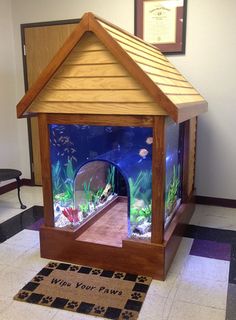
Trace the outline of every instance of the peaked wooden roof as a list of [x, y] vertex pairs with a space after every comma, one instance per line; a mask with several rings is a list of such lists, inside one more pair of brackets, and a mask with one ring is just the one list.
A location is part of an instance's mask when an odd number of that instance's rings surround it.
[[35, 83], [30, 88], [18, 104], [17, 107], [17, 117], [23, 117], [33, 115], [30, 109], [31, 104], [36, 100], [42, 90], [47, 84], [75, 47], [82, 37], [88, 31], [94, 33], [97, 37], [136, 81], [143, 87], [155, 102], [176, 122], [181, 122], [196, 116], [203, 112], [207, 111], [207, 103], [204, 99], [167, 59], [157, 48], [128, 33], [116, 26], [90, 13], [85, 13], [78, 25], [49, 64], [43, 71]]

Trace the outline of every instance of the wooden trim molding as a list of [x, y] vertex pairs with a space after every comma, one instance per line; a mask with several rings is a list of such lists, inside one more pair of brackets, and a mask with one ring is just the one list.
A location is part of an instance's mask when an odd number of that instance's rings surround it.
[[196, 195], [195, 198], [196, 204], [210, 205], [215, 206], [227, 207], [232, 208], [236, 208], [236, 200], [234, 199], [218, 198], [214, 197], [200, 196]]

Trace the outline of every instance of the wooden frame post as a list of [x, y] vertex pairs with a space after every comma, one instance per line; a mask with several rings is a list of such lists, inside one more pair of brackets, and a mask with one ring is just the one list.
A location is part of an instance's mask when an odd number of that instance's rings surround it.
[[53, 200], [52, 202], [53, 195], [51, 181], [51, 167], [49, 159], [50, 159], [50, 139], [49, 134], [47, 114], [38, 114], [39, 126], [40, 149], [41, 159], [41, 165], [43, 174], [42, 177], [43, 190], [44, 212], [44, 222], [45, 226], [50, 227], [54, 227], [54, 219]]
[[151, 242], [159, 244], [163, 244], [164, 234], [164, 205], [165, 183], [165, 117], [161, 116], [155, 116], [153, 122], [153, 139], [152, 162], [152, 229]]
[[182, 184], [183, 182], [182, 189], [182, 202], [184, 203], [188, 202], [188, 183], [189, 165], [189, 124], [189, 120], [182, 125], [184, 125], [183, 132], [183, 146], [182, 144], [183, 152], [183, 171]]

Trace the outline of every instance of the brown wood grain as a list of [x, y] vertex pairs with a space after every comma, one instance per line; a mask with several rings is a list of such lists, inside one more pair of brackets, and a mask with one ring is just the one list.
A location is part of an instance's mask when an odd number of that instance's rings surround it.
[[38, 101], [43, 102], [78, 102], [95, 103], [93, 102], [100, 103], [134, 103], [138, 102], [145, 103], [153, 103], [153, 100], [148, 93], [146, 93], [142, 90], [137, 89], [123, 90], [125, 89], [103, 90], [59, 90], [50, 89], [46, 90], [38, 97]]
[[50, 143], [49, 132], [48, 128], [47, 115], [42, 114], [38, 116], [39, 124], [39, 129], [40, 147], [41, 161], [42, 173], [43, 171], [42, 178], [43, 191], [44, 213], [44, 222], [46, 226], [54, 227], [54, 221], [53, 198], [51, 182], [52, 180], [51, 174], [50, 151]]
[[41, 256], [45, 258], [58, 260], [80, 264], [88, 265], [94, 267], [117, 271], [126, 272], [151, 276], [156, 279], [164, 280], [164, 253], [163, 246], [159, 246], [154, 244], [146, 244], [137, 241], [135, 242], [126, 240], [123, 247], [114, 247], [114, 246], [75, 240], [71, 239], [71, 235], [58, 232], [53, 228], [42, 227], [40, 231]]
[[122, 77], [97, 77], [65, 78], [55, 78], [50, 81], [47, 86], [48, 89], [55, 89], [59, 90], [63, 89], [78, 90], [102, 90], [107, 89], [105, 90], [122, 89], [141, 89], [140, 85], [134, 80], [130, 77], [126, 76], [127, 77], [120, 76]]
[[116, 115], [148, 115], [146, 116], [155, 115], [167, 115], [166, 111], [156, 105], [156, 103], [142, 103], [138, 102], [132, 103], [116, 103], [112, 102], [106, 103], [88, 102], [71, 102], [67, 103], [61, 102], [41, 102], [35, 101], [31, 107], [31, 112], [44, 113], [50, 113], [73, 114], [86, 114], [109, 115], [107, 114]]
[[53, 114], [49, 114], [48, 117], [48, 123], [53, 124], [80, 124], [85, 125], [83, 124], [92, 125], [102, 125], [107, 126], [105, 125], [116, 126], [130, 126], [151, 127], [153, 124], [153, 117], [149, 116], [125, 116], [119, 115], [115, 116], [109, 115], [77, 115]]
[[165, 172], [165, 117], [159, 117], [154, 117], [153, 130], [153, 138], [152, 161], [152, 236], [151, 241], [159, 244], [163, 243], [164, 233], [164, 208]]
[[78, 236], [76, 240], [81, 241], [96, 243], [118, 247], [122, 247], [122, 241], [128, 237], [128, 202], [123, 202], [116, 201], [105, 213], [101, 218], [97, 220], [97, 222], [89, 226], [82, 234]]

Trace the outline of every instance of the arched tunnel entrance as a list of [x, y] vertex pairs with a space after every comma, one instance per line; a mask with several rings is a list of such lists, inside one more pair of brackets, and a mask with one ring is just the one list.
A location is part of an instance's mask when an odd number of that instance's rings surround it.
[[[74, 202], [75, 208], [79, 210], [80, 214], [80, 224], [89, 220], [96, 215], [100, 218], [79, 236], [78, 240], [121, 246], [121, 239], [127, 238], [129, 233], [129, 211], [130, 205], [129, 186], [124, 172], [115, 164], [106, 160], [94, 160], [88, 162], [81, 166], [76, 175], [74, 183]], [[119, 234], [119, 237], [114, 236], [114, 233]]]

